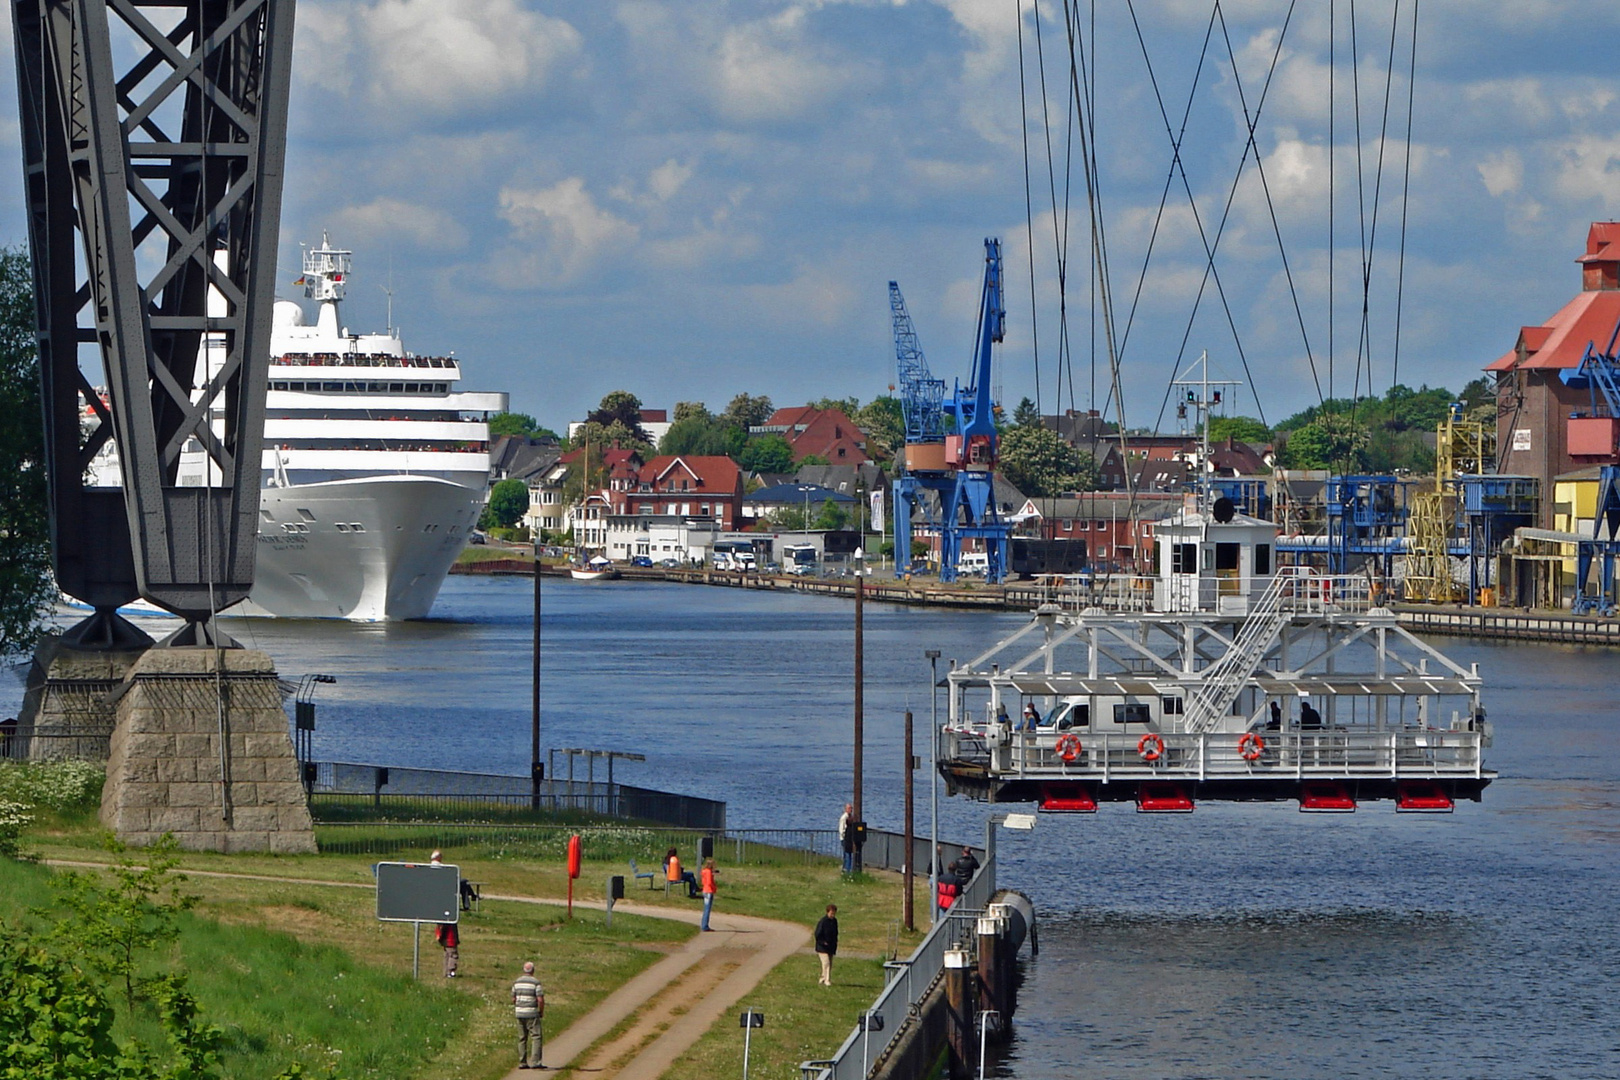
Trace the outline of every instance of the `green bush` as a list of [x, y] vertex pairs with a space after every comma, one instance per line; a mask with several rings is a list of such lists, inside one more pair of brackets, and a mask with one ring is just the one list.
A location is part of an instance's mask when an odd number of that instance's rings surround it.
[[67, 811], [91, 807], [99, 801], [105, 778], [103, 766], [83, 761], [62, 759], [36, 762], [0, 762], [0, 799], [22, 804], [28, 808], [38, 808], [56, 811]]

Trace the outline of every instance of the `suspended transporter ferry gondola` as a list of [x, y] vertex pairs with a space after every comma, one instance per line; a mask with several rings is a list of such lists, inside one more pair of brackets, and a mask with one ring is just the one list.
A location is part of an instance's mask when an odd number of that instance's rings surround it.
[[1461, 666], [1397, 625], [1379, 584], [1364, 576], [1333, 576], [1275, 565], [1275, 524], [1238, 514], [1225, 499], [1205, 508], [1191, 495], [1180, 512], [1155, 528], [1154, 575], [1047, 579], [1045, 599], [1028, 625], [965, 664], [954, 664], [949, 676], [949, 719], [942, 732], [940, 768], [950, 791], [996, 802], [1037, 802], [1044, 810], [1085, 812], [1105, 801], [1135, 802], [1140, 811], [1191, 811], [1198, 800], [1297, 801], [1303, 810], [1352, 812], [1361, 800], [1393, 799], [1401, 810], [1450, 811], [1458, 798], [1477, 799], [1496, 774], [1484, 768], [1483, 750], [1490, 745], [1477, 665]]

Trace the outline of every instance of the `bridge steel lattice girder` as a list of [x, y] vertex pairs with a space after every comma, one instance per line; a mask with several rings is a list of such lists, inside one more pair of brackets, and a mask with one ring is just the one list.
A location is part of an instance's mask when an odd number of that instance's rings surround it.
[[[34, 263], [55, 564], [61, 588], [103, 610], [142, 596], [197, 623], [246, 596], [252, 584], [258, 515], [263, 421], [285, 148], [294, 0], [13, 0], [30, 237]], [[89, 461], [110, 437], [118, 446], [123, 490], [88, 486]], [[78, 369], [79, 345], [96, 345], [109, 389], [107, 408]], [[204, 487], [179, 486], [180, 456], [192, 444], [206, 457]], [[212, 375], [198, 357], [205, 342], [217, 342], [224, 359]], [[161, 263], [152, 268], [154, 243], [162, 248]], [[89, 430], [81, 434], [80, 416], [94, 417]], [[224, 313], [209, 314], [211, 294]]]

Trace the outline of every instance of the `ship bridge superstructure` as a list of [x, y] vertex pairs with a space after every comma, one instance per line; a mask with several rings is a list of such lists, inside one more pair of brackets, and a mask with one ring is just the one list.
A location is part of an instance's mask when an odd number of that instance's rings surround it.
[[1048, 810], [1086, 811], [1105, 801], [1135, 802], [1140, 810], [1190, 811], [1200, 799], [1298, 801], [1302, 809], [1349, 811], [1365, 800], [1390, 799], [1406, 810], [1449, 810], [1458, 798], [1476, 799], [1495, 774], [1485, 768], [1484, 751], [1490, 744], [1477, 667], [1461, 665], [1399, 626], [1377, 579], [1274, 566], [1275, 525], [1226, 512], [1189, 508], [1157, 530], [1154, 576], [1045, 578], [1043, 601], [1025, 627], [949, 671], [949, 718], [941, 731], [941, 769], [952, 792], [1000, 802], [1033, 800]]

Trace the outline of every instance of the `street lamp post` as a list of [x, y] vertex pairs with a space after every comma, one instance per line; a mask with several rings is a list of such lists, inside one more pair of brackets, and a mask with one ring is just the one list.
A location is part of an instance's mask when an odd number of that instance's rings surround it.
[[938, 825], [937, 770], [938, 744], [937, 694], [937, 661], [941, 655], [940, 650], [926, 650], [925, 657], [929, 660], [931, 673], [930, 816], [930, 853], [929, 892], [930, 926], [937, 921], [939, 911], [938, 898], [939, 848]]

